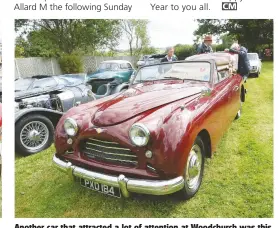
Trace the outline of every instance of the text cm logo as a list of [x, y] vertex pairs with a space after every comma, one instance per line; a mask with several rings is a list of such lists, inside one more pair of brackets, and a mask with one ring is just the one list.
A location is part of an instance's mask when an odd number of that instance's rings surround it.
[[237, 2], [222, 2], [222, 10], [237, 10]]

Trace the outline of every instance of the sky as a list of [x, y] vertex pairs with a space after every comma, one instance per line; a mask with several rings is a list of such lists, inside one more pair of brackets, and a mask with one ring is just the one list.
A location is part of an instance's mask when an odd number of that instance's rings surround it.
[[[158, 48], [164, 48], [169, 46], [173, 46], [177, 44], [193, 44], [194, 37], [193, 32], [198, 28], [198, 23], [192, 19], [192, 20], [177, 21], [172, 18], [158, 18], [160, 19], [149, 20], [148, 29], [148, 33], [150, 38], [151, 46]], [[122, 39], [119, 45], [119, 49], [127, 49], [129, 48], [127, 39]]]

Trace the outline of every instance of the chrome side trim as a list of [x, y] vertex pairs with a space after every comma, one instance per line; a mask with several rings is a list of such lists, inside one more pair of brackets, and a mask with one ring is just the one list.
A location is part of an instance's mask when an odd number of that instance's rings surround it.
[[145, 194], [158, 195], [162, 195], [171, 194], [180, 190], [184, 187], [184, 177], [180, 176], [170, 180], [149, 180], [129, 178], [126, 177], [122, 174], [117, 177], [117, 176], [103, 174], [92, 171], [87, 170], [83, 168], [73, 165], [69, 162], [65, 162], [58, 158], [54, 154], [53, 158], [53, 162], [58, 169], [68, 174], [72, 177], [77, 177], [95, 181], [104, 184], [111, 186], [120, 188], [122, 193], [124, 197], [128, 197], [130, 192]]

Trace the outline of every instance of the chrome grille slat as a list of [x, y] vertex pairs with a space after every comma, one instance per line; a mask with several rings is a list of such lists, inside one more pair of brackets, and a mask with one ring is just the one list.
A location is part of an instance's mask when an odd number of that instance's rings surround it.
[[81, 142], [81, 148], [80, 146], [81, 153], [83, 153], [85, 157], [98, 161], [109, 164], [124, 166], [131, 167], [136, 167], [138, 164], [138, 159], [137, 155], [130, 150], [130, 149], [123, 146], [116, 142], [100, 140], [100, 139], [89, 138]]
[[89, 138], [88, 140], [90, 140], [104, 143], [109, 144], [113, 144], [120, 145], [118, 143], [114, 142], [103, 141], [98, 139]]
[[88, 144], [100, 147], [104, 148], [113, 149], [119, 149], [129, 151], [131, 150], [126, 148], [112, 147], [108, 147], [101, 145], [96, 144], [88, 142], [87, 144]]
[[[137, 161], [125, 160], [118, 159], [108, 158], [104, 158], [108, 160], [117, 161], [124, 162], [137, 164], [138, 162]], [[89, 153], [85, 152], [86, 155], [90, 157], [94, 157], [93, 158], [96, 156], [102, 158], [101, 156], [97, 155], [92, 155]]]
[[95, 152], [107, 154], [111, 155], [115, 155], [128, 157], [132, 157], [137, 158], [137, 156], [136, 155], [122, 154], [112, 153], [101, 151], [87, 147], [86, 148], [86, 149], [95, 151]]

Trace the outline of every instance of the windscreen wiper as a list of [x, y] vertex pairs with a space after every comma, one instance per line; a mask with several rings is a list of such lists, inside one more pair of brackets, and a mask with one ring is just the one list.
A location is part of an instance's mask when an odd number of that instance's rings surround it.
[[183, 80], [185, 80], [177, 77], [164, 77], [159, 80], [161, 80], [166, 79], [164, 80], [171, 79]]

